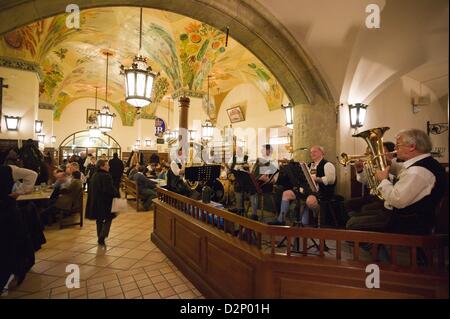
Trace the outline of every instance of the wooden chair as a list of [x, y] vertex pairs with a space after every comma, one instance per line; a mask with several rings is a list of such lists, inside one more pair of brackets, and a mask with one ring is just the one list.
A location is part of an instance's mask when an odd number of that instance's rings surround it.
[[[81, 227], [83, 226], [83, 188], [80, 188], [79, 193], [77, 196], [78, 199], [76, 203], [73, 204], [71, 209], [69, 210], [58, 209], [59, 215], [60, 215], [59, 219], [60, 229], [64, 229], [62, 228], [67, 227], [78, 225]], [[69, 216], [77, 212], [80, 216], [79, 222], [64, 224], [63, 219], [64, 221], [64, 216], [67, 215]]]

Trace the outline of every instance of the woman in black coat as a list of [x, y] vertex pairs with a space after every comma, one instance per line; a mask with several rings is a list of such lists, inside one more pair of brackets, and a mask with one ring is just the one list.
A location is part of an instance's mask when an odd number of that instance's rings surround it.
[[97, 162], [97, 170], [91, 178], [89, 182], [87, 202], [86, 207], [86, 219], [97, 220], [97, 227], [98, 243], [101, 245], [105, 245], [105, 240], [108, 236], [112, 221], [116, 216], [114, 213], [111, 213], [112, 201], [114, 197], [120, 197], [120, 194], [114, 186], [112, 177], [109, 173], [109, 166], [108, 161], [99, 159]]

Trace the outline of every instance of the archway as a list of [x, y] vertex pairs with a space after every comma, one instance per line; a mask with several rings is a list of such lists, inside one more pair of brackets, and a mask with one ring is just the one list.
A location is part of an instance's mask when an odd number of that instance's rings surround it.
[[107, 159], [111, 159], [114, 153], [121, 155], [121, 148], [118, 142], [112, 137], [104, 133], [99, 137], [94, 138], [89, 135], [89, 131], [87, 130], [73, 133], [64, 139], [61, 143], [59, 147], [59, 158], [60, 164], [63, 159], [69, 158], [73, 155], [80, 155], [80, 153], [85, 152], [85, 154], [91, 153], [97, 158], [101, 157], [103, 153], [106, 154]]
[[[279, 21], [258, 3], [250, 0], [237, 0], [227, 1], [205, 0], [162, 1], [154, 0], [141, 0], [139, 6], [169, 11], [194, 18], [204, 22], [220, 30], [225, 30], [228, 26], [232, 37], [248, 49], [267, 66], [277, 79], [294, 105], [307, 104], [315, 104], [318, 97], [327, 104], [334, 105], [333, 98], [325, 82], [305, 52]], [[57, 1], [45, 0], [39, 1], [27, 0], [17, 1], [0, 4], [0, 18], [2, 22], [0, 29], [0, 35], [41, 19], [64, 13], [70, 1]], [[99, 5], [89, 0], [80, 0], [76, 2], [80, 9], [117, 6], [138, 6], [123, 0], [105, 0]]]

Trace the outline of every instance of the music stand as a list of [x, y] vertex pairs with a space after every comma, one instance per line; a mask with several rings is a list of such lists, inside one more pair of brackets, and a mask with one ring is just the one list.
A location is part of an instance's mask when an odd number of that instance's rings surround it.
[[[318, 187], [313, 179], [307, 166], [305, 162], [299, 162], [291, 161], [280, 170], [280, 175], [286, 175], [293, 187], [293, 191], [302, 194], [313, 194], [318, 192]], [[304, 227], [302, 220], [304, 212], [304, 208], [301, 212], [301, 207], [297, 207], [298, 210], [296, 215], [296, 219], [294, 222], [294, 226], [299, 227]], [[301, 253], [299, 249], [299, 238], [297, 237], [294, 243], [294, 252]], [[312, 238], [310, 238], [313, 243], [314, 244], [306, 249], [308, 250], [313, 247], [320, 251], [320, 248], [316, 241]], [[286, 235], [276, 246], [280, 248], [287, 239]], [[325, 251], [328, 251], [328, 246], [327, 248], [325, 244]], [[303, 192], [299, 191], [303, 188]], [[296, 202], [299, 202], [298, 198]], [[320, 227], [320, 221], [319, 223], [319, 229]]]
[[258, 183], [257, 184], [256, 180], [252, 174], [246, 171], [237, 170], [233, 170], [232, 173], [233, 173], [241, 188], [243, 192], [246, 192], [250, 194], [254, 194], [261, 190]]
[[185, 170], [185, 179], [190, 181], [191, 182], [207, 182], [211, 180], [214, 180], [220, 177], [220, 172], [221, 166], [219, 165], [205, 165], [201, 166], [196, 166], [186, 167]]

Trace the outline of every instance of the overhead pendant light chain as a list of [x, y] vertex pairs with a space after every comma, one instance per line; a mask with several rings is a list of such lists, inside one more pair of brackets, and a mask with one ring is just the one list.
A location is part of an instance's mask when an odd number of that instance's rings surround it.
[[96, 85], [95, 90], [95, 111], [97, 111], [97, 107], [98, 93], [98, 88]]
[[106, 104], [98, 114], [97, 118], [98, 122], [99, 128], [102, 132], [106, 132], [111, 130], [113, 125], [113, 120], [116, 115], [110, 111], [108, 104], [108, 91], [109, 69], [109, 56], [113, 54], [107, 50], [104, 54], [106, 55], [106, 74], [105, 79], [106, 77], [105, 84], [105, 100]]
[[152, 102], [152, 93], [155, 81], [159, 74], [160, 73], [153, 72], [151, 67], [147, 64], [147, 59], [143, 54], [142, 44], [143, 24], [143, 8], [140, 8], [139, 40], [139, 51], [132, 61], [131, 66], [127, 67], [121, 64], [121, 74], [125, 76], [125, 101], [137, 108], [141, 108], [146, 106]]
[[109, 63], [109, 57], [110, 53], [108, 52], [106, 52], [107, 61], [106, 64], [106, 94], [105, 99], [108, 104], [108, 79]]
[[140, 33], [139, 42], [139, 52], [141, 52], [142, 46], [142, 35], [143, 19], [143, 8], [140, 8], [140, 31], [139, 35]]

